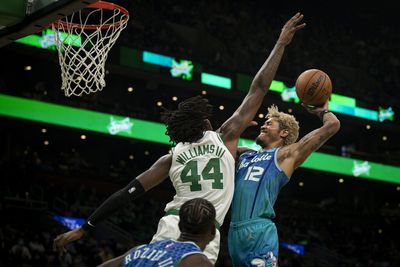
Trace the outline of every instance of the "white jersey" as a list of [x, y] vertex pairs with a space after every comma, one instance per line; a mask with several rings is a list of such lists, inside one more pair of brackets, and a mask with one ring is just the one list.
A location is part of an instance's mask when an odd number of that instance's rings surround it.
[[219, 134], [213, 131], [206, 131], [201, 139], [194, 143], [178, 143], [172, 151], [172, 164], [169, 173], [170, 178], [176, 191], [174, 199], [166, 205], [165, 212], [175, 209], [179, 210], [182, 204], [188, 200], [195, 198], [202, 198], [206, 199], [212, 203], [216, 210], [216, 220], [221, 226], [228, 211], [232, 200], [234, 188], [235, 160], [220, 138]]

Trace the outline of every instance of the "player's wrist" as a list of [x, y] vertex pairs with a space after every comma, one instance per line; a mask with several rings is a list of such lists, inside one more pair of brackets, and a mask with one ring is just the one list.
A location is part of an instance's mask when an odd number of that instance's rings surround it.
[[332, 112], [327, 110], [323, 110], [318, 113], [317, 114], [320, 120], [323, 121], [325, 114], [329, 113], [333, 113]]
[[85, 233], [94, 231], [95, 230], [95, 226], [89, 221], [91, 220], [86, 221], [82, 226], [81, 224], [81, 228]]

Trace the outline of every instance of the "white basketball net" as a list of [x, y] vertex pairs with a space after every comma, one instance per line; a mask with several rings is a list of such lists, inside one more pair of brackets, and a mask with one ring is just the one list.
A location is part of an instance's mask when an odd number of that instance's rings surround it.
[[[58, 52], [61, 71], [62, 84], [61, 88], [68, 97], [72, 95], [81, 96], [83, 93], [88, 94], [100, 91], [105, 87], [105, 63], [109, 52], [119, 36], [122, 30], [126, 27], [129, 16], [123, 13], [119, 9], [109, 10], [103, 10], [101, 7], [96, 9], [91, 9], [89, 13], [85, 13], [81, 10], [61, 19], [62, 24], [52, 25], [55, 36], [55, 41]], [[83, 29], [92, 19], [96, 19], [96, 29]], [[80, 23], [80, 27], [72, 26]]]

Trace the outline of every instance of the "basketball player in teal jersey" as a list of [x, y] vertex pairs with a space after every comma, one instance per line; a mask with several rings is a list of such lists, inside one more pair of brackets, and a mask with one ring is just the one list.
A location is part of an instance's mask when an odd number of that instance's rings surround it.
[[289, 180], [293, 173], [307, 158], [312, 152], [318, 149], [340, 129], [340, 122], [334, 114], [327, 111], [328, 101], [323, 106], [312, 109], [308, 109], [310, 113], [318, 115], [324, 125], [309, 133], [297, 142], [299, 131], [299, 125], [294, 116], [279, 111], [274, 105], [268, 109], [267, 119], [261, 127], [260, 133], [255, 142], [262, 147], [259, 151], [248, 150], [244, 148], [238, 148], [238, 153], [241, 153], [237, 165], [235, 180], [235, 190], [231, 210], [231, 222], [228, 237], [229, 252], [234, 266], [277, 266], [279, 242], [276, 227], [272, 220], [275, 216], [273, 206], [281, 189]]
[[[291, 41], [298, 30], [306, 26], [302, 22], [303, 16], [299, 12], [286, 22], [274, 47], [269, 56], [256, 75], [246, 96], [241, 104], [231, 117], [217, 130], [213, 131], [210, 122], [212, 107], [207, 100], [201, 97], [190, 98], [180, 103], [177, 110], [164, 112], [163, 119], [167, 127], [167, 132], [172, 142], [176, 144], [171, 153], [163, 156], [146, 171], [134, 179], [124, 188], [110, 196], [89, 218], [83, 226], [58, 236], [54, 241], [54, 246], [62, 251], [65, 245], [82, 237], [85, 232], [93, 228], [100, 222], [121, 208], [128, 203], [160, 183], [169, 176], [176, 191], [174, 199], [165, 206], [166, 215], [160, 219], [157, 232], [153, 237], [152, 242], [165, 239], [177, 239], [180, 233], [178, 228], [180, 207], [186, 201], [193, 198], [205, 198], [213, 204], [216, 210], [216, 219], [218, 226], [222, 224], [231, 204], [234, 188], [235, 162], [238, 140], [243, 131], [252, 124], [252, 120], [260, 107], [274, 77], [286, 47]], [[204, 252], [214, 264], [218, 258], [220, 239], [219, 230], [217, 229], [215, 237], [206, 248]]]
[[108, 261], [98, 267], [188, 267], [199, 266], [207, 267], [214, 266], [202, 251], [203, 251], [208, 243], [213, 240], [216, 232], [215, 222], [216, 216], [216, 212], [212, 203], [204, 199], [197, 198], [186, 201], [181, 207], [179, 214], [179, 228], [181, 233], [177, 241], [173, 240], [163, 240], [133, 248], [124, 255]]

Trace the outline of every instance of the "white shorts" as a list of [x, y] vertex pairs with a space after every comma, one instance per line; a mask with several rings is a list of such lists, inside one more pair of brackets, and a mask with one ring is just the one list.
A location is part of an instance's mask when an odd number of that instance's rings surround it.
[[[178, 223], [179, 223], [179, 216], [173, 215], [168, 215], [161, 218], [158, 225], [157, 233], [153, 237], [151, 243], [156, 241], [170, 239], [176, 240], [179, 238], [180, 234]], [[217, 228], [215, 237], [206, 247], [204, 252], [211, 262], [215, 264], [217, 260], [220, 246], [220, 233]]]

